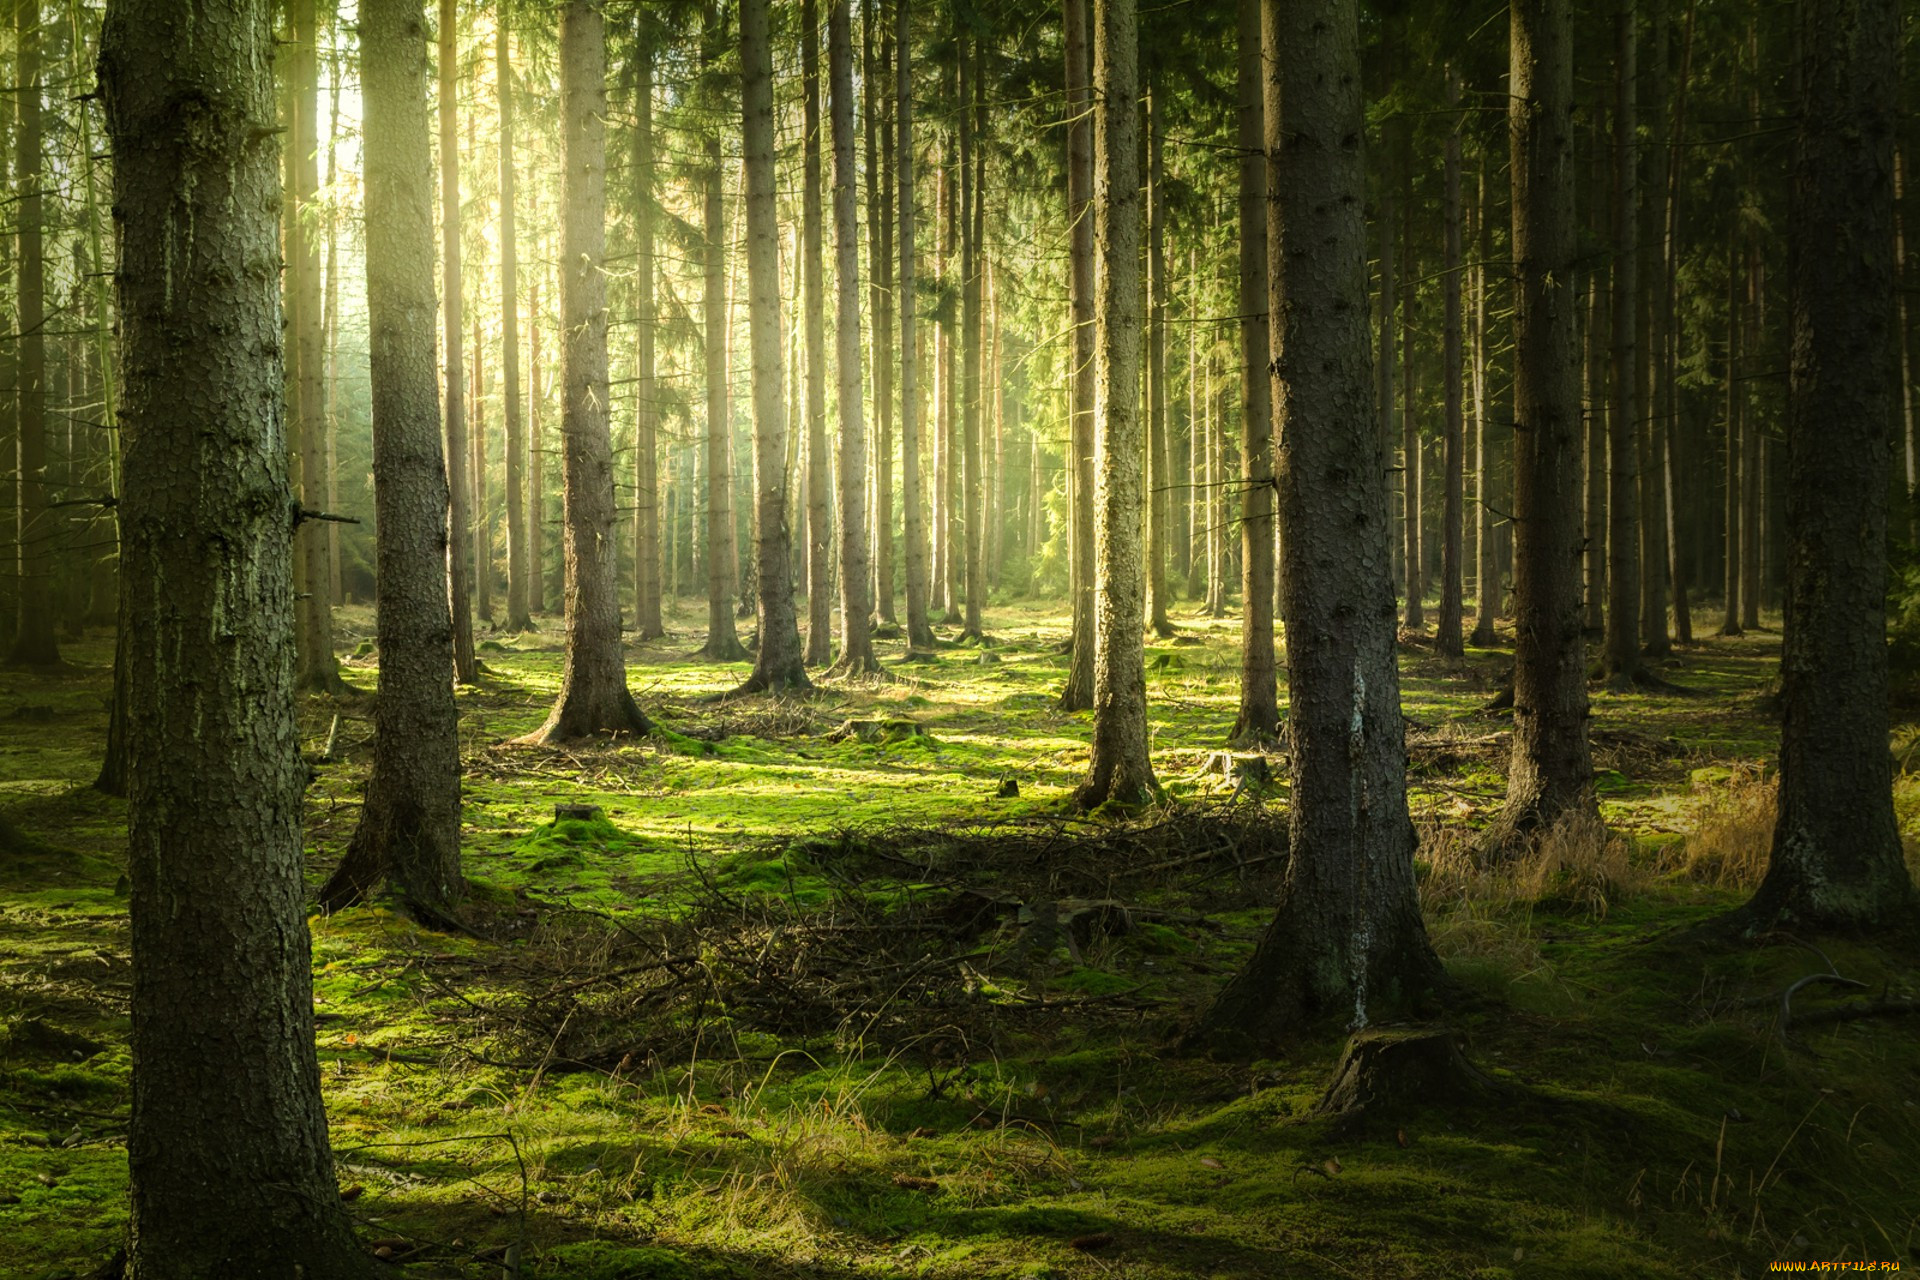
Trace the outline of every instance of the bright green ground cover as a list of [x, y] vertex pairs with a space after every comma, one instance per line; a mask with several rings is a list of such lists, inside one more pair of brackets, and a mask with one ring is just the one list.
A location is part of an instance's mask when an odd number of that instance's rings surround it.
[[[481, 999], [563, 903], [634, 923], [684, 916], [707, 890], [807, 909], [840, 893], [806, 836], [1056, 816], [1085, 764], [1086, 717], [1054, 711], [1062, 618], [1011, 606], [991, 612], [992, 649], [951, 648], [882, 682], [776, 702], [708, 703], [746, 670], [692, 662], [692, 613], [673, 640], [633, 650], [632, 687], [675, 736], [610, 748], [555, 752], [510, 744], [541, 721], [560, 672], [554, 631], [486, 646], [487, 679], [462, 694], [468, 870], [501, 941], [431, 935], [379, 906], [314, 921], [318, 1038], [341, 1175], [368, 1238], [425, 1242], [407, 1275], [498, 1276], [497, 1251], [518, 1243], [525, 1275], [590, 1278], [760, 1275], [1254, 1277], [1696, 1277], [1762, 1274], [1770, 1258], [1920, 1259], [1920, 1019], [1874, 1019], [1810, 1028], [1797, 1049], [1775, 1035], [1765, 997], [1823, 962], [1791, 941], [1733, 950], [1684, 931], [1741, 898], [1683, 875], [1671, 850], [1730, 776], [1775, 749], [1758, 697], [1771, 677], [1773, 640], [1708, 641], [1665, 673], [1704, 696], [1595, 695], [1600, 790], [1607, 820], [1633, 837], [1632, 872], [1598, 895], [1532, 896], [1429, 872], [1435, 941], [1475, 998], [1453, 1014], [1477, 1063], [1516, 1091], [1498, 1107], [1425, 1112], [1354, 1130], [1307, 1116], [1341, 1047], [1336, 1034], [1255, 1065], [1178, 1058], [1168, 1035], [1246, 951], [1271, 886], [1256, 874], [1214, 893], [1207, 927], [1172, 917], [1029, 980], [994, 978], [983, 1000], [1062, 999], [1058, 1013], [930, 1069], [920, 1046], [874, 1038], [731, 1036], [618, 1072], [492, 1065], [444, 975], [467, 972], [459, 994]], [[0, 671], [0, 812], [24, 835], [0, 855], [0, 1277], [80, 1275], [110, 1249], [124, 1220], [127, 938], [119, 864], [125, 809], [87, 790], [103, 743], [108, 641], [71, 645], [72, 669], [54, 676]], [[1403, 662], [1416, 814], [1438, 859], [1455, 832], [1485, 818], [1502, 787], [1502, 721], [1477, 714], [1508, 658], [1489, 650], [1451, 667], [1413, 648]], [[1182, 619], [1179, 640], [1149, 648], [1155, 762], [1175, 812], [1218, 801], [1228, 786], [1201, 768], [1234, 719], [1237, 623]], [[372, 727], [365, 700], [342, 707], [341, 763], [323, 768], [310, 793], [309, 834], [316, 882], [350, 835]], [[1847, 976], [1911, 997], [1920, 968], [1911, 947], [1821, 940]], [[846, 719], [913, 718], [929, 735], [886, 743], [832, 739]], [[555, 801], [600, 804], [606, 821], [552, 824]], [[336, 708], [317, 702], [302, 709], [309, 750], [323, 741]], [[905, 872], [863, 884], [883, 904], [919, 892]], [[342, 644], [350, 653], [371, 619], [348, 610]], [[365, 657], [348, 674], [369, 689], [375, 670]], [[52, 1040], [27, 1020], [84, 1038]]]

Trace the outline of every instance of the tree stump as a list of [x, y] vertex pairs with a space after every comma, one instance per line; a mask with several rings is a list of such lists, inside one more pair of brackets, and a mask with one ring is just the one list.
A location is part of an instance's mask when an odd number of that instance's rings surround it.
[[556, 803], [554, 807], [554, 822], [571, 821], [593, 821], [603, 817], [603, 810], [601, 806], [589, 804], [574, 804]]
[[882, 720], [849, 719], [830, 737], [830, 741], [844, 741], [851, 739], [870, 744], [890, 744], [929, 736], [923, 726], [914, 720], [903, 718], [891, 718]]
[[1315, 1110], [1316, 1115], [1344, 1116], [1438, 1104], [1457, 1104], [1484, 1101], [1503, 1092], [1502, 1087], [1471, 1064], [1462, 1051], [1456, 1033], [1446, 1030], [1381, 1031], [1359, 1032], [1350, 1038], [1331, 1082]]

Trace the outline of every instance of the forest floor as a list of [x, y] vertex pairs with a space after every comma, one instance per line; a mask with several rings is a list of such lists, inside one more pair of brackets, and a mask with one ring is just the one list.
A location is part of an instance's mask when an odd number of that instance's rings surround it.
[[[1874, 1015], [1871, 1002], [1920, 995], [1920, 958], [1908, 947], [1777, 935], [1742, 943], [1697, 927], [1739, 904], [1765, 860], [1777, 735], [1762, 702], [1777, 664], [1777, 634], [1706, 640], [1661, 669], [1697, 696], [1594, 693], [1598, 788], [1613, 837], [1572, 832], [1521, 868], [1475, 867], [1464, 836], [1499, 803], [1508, 724], [1482, 711], [1511, 656], [1494, 648], [1451, 663], [1407, 645], [1403, 676], [1424, 907], [1435, 944], [1466, 994], [1444, 1017], [1498, 1091], [1487, 1100], [1348, 1119], [1314, 1114], [1344, 1036], [1305, 1040], [1272, 1062], [1219, 1062], [1172, 1051], [1179, 1029], [1245, 956], [1267, 917], [1285, 857], [1283, 762], [1217, 756], [1237, 706], [1237, 621], [1186, 617], [1148, 652], [1154, 758], [1166, 802], [1121, 822], [1076, 819], [1065, 803], [1086, 762], [1087, 717], [1057, 712], [1064, 618], [1015, 604], [990, 611], [991, 641], [802, 698], [715, 702], [746, 670], [690, 660], [700, 623], [689, 606], [670, 640], [630, 647], [633, 692], [671, 733], [570, 751], [513, 744], [542, 720], [560, 676], [559, 631], [483, 639], [484, 680], [461, 693], [470, 935], [428, 931], [381, 905], [313, 919], [316, 1031], [341, 1186], [369, 1244], [409, 1276], [650, 1277], [1697, 1277], [1763, 1274], [1772, 1260], [1920, 1263], [1920, 1019]], [[128, 971], [123, 806], [88, 789], [103, 745], [110, 638], [91, 637], [58, 675], [1, 672], [0, 859], [0, 1278], [82, 1276], [112, 1250], [125, 1223]], [[345, 847], [369, 759], [371, 699], [303, 705], [304, 749], [335, 748], [309, 790], [310, 875], [316, 885]], [[368, 610], [339, 615], [349, 680], [374, 687]], [[1895, 737], [1901, 821], [1920, 837], [1920, 777], [1904, 775], [1920, 728]], [[1864, 997], [1824, 982], [1781, 996], [1797, 979], [1831, 971], [1864, 985]], [[597, 805], [600, 813], [556, 819], [555, 804]]]

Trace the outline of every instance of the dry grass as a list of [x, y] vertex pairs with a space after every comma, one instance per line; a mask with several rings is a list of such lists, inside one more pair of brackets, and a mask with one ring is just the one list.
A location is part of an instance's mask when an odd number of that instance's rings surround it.
[[1611, 906], [1642, 891], [1650, 873], [1632, 860], [1633, 841], [1610, 832], [1596, 814], [1568, 814], [1532, 846], [1525, 856], [1512, 862], [1491, 863], [1477, 854], [1471, 832], [1429, 824], [1422, 834], [1420, 854], [1429, 868], [1422, 887], [1423, 908], [1430, 914], [1493, 911], [1497, 913], [1535, 904], [1571, 905], [1602, 918]]
[[1694, 828], [1685, 841], [1681, 872], [1688, 878], [1726, 888], [1751, 889], [1758, 887], [1767, 870], [1777, 807], [1777, 780], [1764, 774], [1758, 765], [1736, 767], [1724, 781], [1694, 786], [1697, 802]]

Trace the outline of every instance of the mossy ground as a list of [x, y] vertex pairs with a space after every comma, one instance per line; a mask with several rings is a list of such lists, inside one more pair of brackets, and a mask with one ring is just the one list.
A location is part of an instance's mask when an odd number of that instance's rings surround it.
[[[1742, 897], [1680, 875], [1665, 849], [1689, 830], [1703, 795], [1777, 746], [1758, 697], [1773, 675], [1774, 637], [1707, 641], [1664, 672], [1701, 696], [1594, 695], [1601, 796], [1607, 822], [1634, 837], [1632, 884], [1573, 900], [1433, 891], [1427, 905], [1435, 941], [1472, 997], [1454, 1016], [1476, 1063], [1512, 1089], [1498, 1107], [1410, 1114], [1356, 1127], [1310, 1115], [1340, 1038], [1300, 1043], [1281, 1061], [1224, 1064], [1168, 1053], [1170, 1033], [1247, 951], [1264, 913], [1236, 900], [1204, 927], [1160, 922], [1049, 974], [1052, 1021], [935, 1067], [910, 1044], [737, 1035], [621, 1072], [498, 1065], [462, 1037], [460, 998], [482, 996], [556, 904], [630, 921], [685, 913], [702, 890], [817, 905], [836, 892], [807, 838], [1058, 815], [1085, 765], [1086, 717], [1056, 711], [1063, 618], [1012, 604], [989, 614], [993, 661], [968, 646], [804, 699], [711, 703], [747, 670], [689, 660], [699, 624], [686, 608], [671, 640], [632, 648], [633, 691], [672, 734], [614, 747], [548, 751], [511, 743], [542, 720], [560, 674], [557, 627], [485, 648], [485, 679], [461, 694], [467, 870], [503, 941], [433, 935], [377, 905], [313, 921], [317, 1035], [342, 1184], [369, 1240], [387, 1239], [414, 1275], [498, 1276], [502, 1250], [518, 1246], [523, 1274], [600, 1279], [739, 1275], [1265, 1277], [1695, 1277], [1762, 1274], [1770, 1258], [1920, 1260], [1920, 1019], [1872, 1019], [1808, 1029], [1801, 1047], [1783, 1043], [1761, 998], [1824, 963], [1793, 941], [1739, 947], [1689, 930]], [[124, 1222], [128, 964], [120, 863], [125, 808], [87, 789], [103, 746], [109, 640], [70, 645], [71, 668], [56, 675], [0, 672], [0, 811], [24, 837], [0, 853], [0, 1018], [11, 1025], [0, 1082], [0, 1278], [80, 1274], [111, 1249]], [[1402, 661], [1415, 811], [1434, 849], [1489, 814], [1503, 787], [1503, 721], [1478, 713], [1510, 658], [1494, 649], [1448, 664], [1413, 646]], [[1182, 618], [1178, 639], [1148, 649], [1155, 766], [1175, 808], [1229, 790], [1201, 768], [1235, 718], [1238, 624]], [[341, 714], [337, 752], [308, 793], [312, 876], [329, 869], [352, 830], [372, 732], [366, 699], [302, 707], [310, 751]], [[1875, 988], [1911, 993], [1920, 969], [1912, 950], [1821, 939], [1838, 970]], [[847, 719], [916, 719], [927, 736], [869, 742], [832, 732]], [[1139, 1017], [1075, 1015], [1126, 992], [1139, 994]], [[27, 1018], [88, 1038], [75, 1048], [20, 1032]], [[553, 822], [555, 802], [601, 805], [602, 819]], [[344, 653], [370, 630], [364, 610], [341, 614]], [[465, 964], [473, 976], [459, 991], [429, 977]], [[371, 689], [374, 659], [355, 658], [348, 679]], [[905, 873], [871, 892], [913, 893]]]

